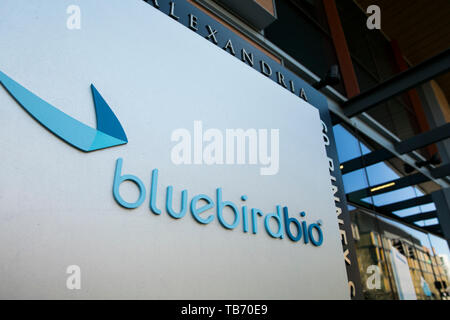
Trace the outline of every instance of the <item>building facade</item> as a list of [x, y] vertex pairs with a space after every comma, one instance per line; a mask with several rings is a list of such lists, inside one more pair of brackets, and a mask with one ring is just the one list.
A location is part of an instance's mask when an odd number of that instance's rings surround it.
[[[215, 21], [283, 67], [317, 88], [327, 96], [350, 219], [349, 228], [354, 242], [360, 283], [354, 296], [367, 299], [447, 299], [446, 289], [450, 283], [440, 256], [448, 257], [448, 233], [444, 215], [449, 214], [442, 208], [438, 211], [434, 195], [449, 187], [448, 155], [450, 130], [448, 123], [449, 105], [448, 42], [450, 31], [440, 13], [449, 11], [449, 4], [444, 1], [437, 1], [432, 4], [420, 1], [412, 5], [403, 0], [394, 4], [378, 1], [302, 0], [235, 1], [228, 0], [187, 0], [187, 4], [205, 13]], [[405, 87], [392, 80], [408, 71], [418, 69], [435, 57], [439, 70]], [[296, 89], [285, 75], [261, 64], [259, 71], [302, 98], [308, 101], [308, 92]], [[164, 8], [164, 1], [146, 1], [177, 20], [185, 13], [184, 5], [174, 1]], [[249, 58], [235, 50], [231, 43], [205, 37], [247, 64]], [[392, 257], [394, 253], [404, 258], [406, 269], [397, 270]], [[352, 102], [364, 97], [362, 93], [369, 97], [364, 108], [352, 107]], [[381, 29], [369, 27], [369, 19], [381, 20]], [[190, 16], [183, 23], [198, 33]], [[333, 79], [333, 66], [338, 66], [341, 80]], [[398, 90], [396, 94], [386, 94], [383, 90], [390, 85], [389, 90]], [[379, 284], [370, 282], [375, 280], [378, 271], [380, 278]], [[355, 270], [348, 269], [349, 274], [356, 275]]]
[[[1, 142], [5, 160], [1, 189], [0, 256], [5, 262], [0, 271], [0, 298], [30, 298], [292, 299], [448, 300], [450, 243], [450, 29], [447, 20], [450, 4], [447, 0], [426, 1], [306, 0], [136, 0], [62, 1], [55, 5], [49, 0], [33, 3], [8, 0], [0, 4], [7, 16], [0, 23], [0, 82], [5, 90], [0, 91], [0, 103], [6, 107], [0, 134], [7, 136], [16, 129], [17, 135]], [[82, 288], [75, 276], [81, 271], [87, 277]], [[93, 101], [95, 112], [79, 108]], [[68, 22], [61, 28], [60, 11]], [[59, 272], [67, 267], [68, 282]], [[96, 117], [96, 127], [85, 125]], [[67, 143], [49, 139], [53, 135]], [[37, 128], [34, 119], [47, 129]], [[85, 89], [90, 82], [90, 96]]]

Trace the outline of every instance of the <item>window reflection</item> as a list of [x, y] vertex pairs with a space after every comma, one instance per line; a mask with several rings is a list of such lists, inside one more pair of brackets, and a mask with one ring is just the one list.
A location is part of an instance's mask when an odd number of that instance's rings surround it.
[[[349, 208], [352, 224], [352, 229], [355, 242], [363, 289], [365, 299], [410, 299], [431, 300], [448, 299], [446, 291], [449, 281], [445, 261], [449, 255], [448, 248], [445, 241], [435, 236], [434, 241], [439, 244], [438, 250], [432, 246], [428, 235], [396, 222], [386, 219], [364, 209], [351, 206]], [[377, 266], [380, 271], [380, 285], [374, 289], [370, 271], [371, 266]]]
[[[419, 186], [410, 186], [376, 195], [370, 195], [358, 200], [358, 194], [348, 194], [353, 192], [375, 186], [398, 179], [404, 175], [398, 168], [401, 164], [397, 158], [395, 166], [389, 162], [382, 162], [360, 169], [349, 172], [343, 175], [344, 188], [349, 202], [349, 209], [364, 295], [365, 299], [391, 299], [450, 300], [447, 290], [449, 282], [450, 264], [450, 254], [446, 241], [440, 238], [386, 218], [380, 215], [378, 207], [387, 205], [422, 196], [424, 195]], [[337, 124], [334, 128], [339, 160], [341, 164], [371, 152], [379, 147], [372, 148], [360, 139], [357, 131]], [[429, 203], [418, 206], [392, 212], [402, 219], [417, 214], [436, 210], [434, 203]], [[434, 225], [438, 222], [435, 217], [427, 220], [417, 221], [412, 220], [411, 225], [424, 226]], [[379, 270], [378, 285], [374, 276], [374, 270]]]

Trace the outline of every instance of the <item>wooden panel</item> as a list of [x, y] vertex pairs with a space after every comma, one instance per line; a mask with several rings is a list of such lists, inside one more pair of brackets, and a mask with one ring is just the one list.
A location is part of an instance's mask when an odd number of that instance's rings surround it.
[[275, 12], [274, 7], [273, 0], [255, 0], [255, 2], [259, 4], [259, 5], [265, 9], [274, 16], [275, 16]]
[[335, 0], [323, 0], [324, 9], [326, 13], [328, 23], [336, 53], [344, 85], [348, 99], [360, 93], [359, 85], [358, 82], [353, 65], [340, 19], [336, 5]]

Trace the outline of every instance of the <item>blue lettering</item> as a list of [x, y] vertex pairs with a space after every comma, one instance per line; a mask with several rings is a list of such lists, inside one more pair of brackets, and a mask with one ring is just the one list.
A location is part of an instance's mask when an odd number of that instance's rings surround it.
[[[265, 228], [269, 235], [275, 238], [283, 239], [284, 235], [283, 234], [282, 222], [281, 213], [281, 208], [278, 204], [276, 207], [277, 213], [270, 213], [265, 216], [264, 222]], [[270, 225], [269, 224], [270, 218], [274, 218], [278, 225], [278, 229], [275, 233], [270, 229]]]
[[[264, 217], [264, 226], [267, 232], [272, 238], [283, 239], [285, 231], [288, 238], [294, 242], [299, 242], [302, 237], [305, 244], [311, 243], [315, 246], [321, 246], [323, 242], [324, 236], [319, 222], [308, 226], [306, 221], [299, 221], [298, 219], [289, 217], [289, 210], [287, 206], [283, 207], [281, 211], [281, 205], [276, 205], [276, 212], [265, 215], [262, 210], [255, 208], [249, 209], [245, 204], [240, 211], [237, 205], [231, 201], [223, 201], [222, 194], [222, 188], [216, 188], [216, 204], [208, 195], [202, 194], [194, 196], [190, 203], [190, 209], [192, 216], [198, 223], [205, 224], [211, 223], [214, 219], [214, 215], [212, 212], [208, 215], [200, 215], [208, 210], [216, 207], [216, 214], [219, 221], [222, 226], [227, 229], [235, 229], [239, 224], [242, 216], [242, 229], [244, 233], [249, 233], [249, 219], [251, 219], [251, 227], [253, 235], [258, 233], [258, 217]], [[118, 158], [116, 162], [116, 166], [114, 174], [113, 191], [114, 198], [118, 204], [126, 208], [132, 209], [137, 208], [145, 201], [146, 193], [146, 189], [142, 181], [137, 177], [133, 175], [122, 175], [122, 168], [123, 162], [122, 158]], [[165, 209], [172, 218], [178, 219], [182, 218], [186, 215], [188, 208], [188, 190], [181, 190], [181, 200], [180, 211], [176, 212], [173, 208], [173, 186], [169, 185], [167, 188]], [[129, 181], [134, 183], [139, 189], [139, 194], [138, 199], [134, 202], [128, 202], [123, 199], [120, 194], [120, 185], [125, 181]], [[150, 210], [155, 214], [160, 215], [161, 211], [157, 206], [158, 169], [153, 169], [150, 186]], [[224, 210], [227, 206], [230, 213], [234, 213], [234, 218], [231, 224], [224, 219]], [[245, 195], [241, 195], [241, 200], [245, 202], [249, 198]], [[299, 213], [300, 217], [305, 217], [306, 213], [303, 211]], [[291, 230], [292, 225], [296, 231]]]
[[173, 186], [168, 186], [167, 189], [166, 208], [169, 215], [176, 219], [180, 219], [180, 218], [184, 217], [187, 211], [187, 190], [183, 190], [182, 193], [181, 208], [179, 213], [177, 213], [173, 210], [172, 201]]
[[257, 222], [257, 216], [263, 216], [263, 212], [259, 209], [253, 208], [251, 209], [252, 223], [252, 230], [253, 234], [257, 234], [257, 225], [256, 220]]
[[[229, 201], [222, 201], [222, 190], [221, 188], [217, 188], [216, 192], [217, 196], [217, 216], [219, 220], [219, 221], [222, 225], [223, 226], [228, 229], [234, 229], [239, 223], [240, 219], [240, 215], [238, 210], [236, 206], [233, 202]], [[227, 207], [231, 208], [235, 216], [234, 220], [232, 224], [229, 224], [224, 220], [223, 215], [223, 210], [226, 206]]]
[[158, 173], [158, 169], [154, 169], [152, 172], [151, 186], [150, 203], [150, 207], [151, 211], [155, 214], [161, 214], [161, 210], [156, 207], [157, 187]]
[[[191, 202], [191, 212], [196, 221], [203, 224], [207, 224], [213, 221], [214, 217], [213, 215], [207, 216], [209, 217], [205, 219], [199, 216], [203, 212], [214, 207], [214, 203], [212, 199], [206, 195], [201, 194], [194, 197]], [[206, 202], [206, 204], [200, 208], [196, 208], [196, 203], [201, 200], [202, 200]]]
[[[323, 234], [321, 229], [319, 225], [317, 224], [311, 224], [308, 229], [309, 239], [310, 237], [311, 243], [315, 246], [321, 246], [321, 245], [323, 242]], [[316, 230], [319, 237], [318, 241], [314, 239], [313, 233], [313, 229], [315, 229]]]
[[[292, 241], [297, 242], [301, 239], [302, 235], [302, 229], [300, 223], [297, 219], [293, 218], [290, 218], [288, 212], [288, 207], [284, 207], [283, 209], [284, 215], [285, 225], [285, 229], [288, 236]], [[295, 236], [291, 233], [290, 226], [292, 223], [296, 226], [297, 230], [297, 235]]]
[[[116, 201], [122, 206], [126, 208], [133, 209], [138, 207], [142, 204], [145, 199], [146, 191], [145, 187], [143, 183], [140, 179], [135, 176], [131, 175], [121, 175], [122, 165], [122, 158], [118, 158], [116, 162], [116, 166], [114, 178], [113, 189], [113, 195]], [[122, 182], [129, 181], [134, 182], [138, 186], [139, 190], [139, 196], [137, 200], [133, 203], [127, 202], [123, 200], [120, 194], [119, 189]]]

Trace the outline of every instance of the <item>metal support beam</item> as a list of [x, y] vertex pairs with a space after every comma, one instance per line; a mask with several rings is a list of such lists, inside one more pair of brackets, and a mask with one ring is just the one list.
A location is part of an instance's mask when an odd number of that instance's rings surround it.
[[425, 176], [421, 173], [416, 173], [411, 175], [407, 176], [381, 184], [358, 190], [347, 194], [348, 198], [352, 201], [352, 199], [361, 199], [366, 197], [378, 195], [384, 193], [389, 192], [400, 189], [410, 186], [419, 184], [431, 180]]
[[450, 48], [441, 53], [397, 75], [367, 91], [360, 94], [350, 99], [343, 104], [344, 114], [349, 118], [362, 113], [393, 97], [449, 71], [450, 69]]
[[388, 160], [396, 156], [388, 150], [383, 148], [384, 149], [379, 149], [362, 156], [345, 162], [341, 164], [342, 169], [341, 170], [342, 174], [344, 174], [364, 168], [380, 162]]
[[401, 210], [426, 204], [433, 202], [432, 196], [429, 194], [423, 196], [410, 199], [390, 204], [378, 207], [377, 209], [381, 212], [387, 212], [392, 213], [392, 212]]
[[443, 234], [447, 241], [449, 247], [450, 249], [450, 188], [442, 189], [432, 193], [432, 198], [435, 204], [439, 221], [440, 226]]
[[[421, 226], [414, 224], [414, 222], [407, 221], [406, 219], [399, 216], [386, 211], [381, 212], [378, 208], [379, 207], [373, 207], [367, 204], [368, 203], [361, 202], [355, 203], [357, 202], [353, 202], [350, 204], [359, 206], [376, 212], [376, 214], [383, 217], [402, 224], [414, 229], [420, 230], [424, 231]], [[425, 220], [421, 218], [417, 221], [423, 220]], [[442, 234], [435, 234], [441, 236], [442, 238]], [[422, 214], [428, 214], [428, 212], [424, 213]], [[412, 217], [414, 216], [410, 216], [408, 217]]]
[[430, 170], [431, 175], [436, 179], [441, 178], [448, 176], [450, 176], [450, 164], [444, 164], [446, 165], [442, 165], [434, 169]]
[[437, 216], [437, 211], [428, 211], [430, 212], [425, 212], [408, 216], [403, 218], [403, 220], [409, 223], [413, 223], [419, 221], [427, 220], [429, 219], [436, 218]]
[[[395, 150], [400, 154], [405, 154], [424, 147], [431, 144], [450, 138], [450, 123], [447, 124], [405, 140], [394, 145]], [[341, 164], [342, 168], [341, 170], [343, 174], [357, 170], [395, 157], [393, 153], [383, 148], [374, 151], [362, 156], [345, 162]]]
[[425, 226], [421, 228], [429, 232], [437, 234], [442, 234], [442, 229], [440, 224], [434, 224], [436, 225]]
[[[400, 189], [410, 186], [416, 185], [430, 180], [428, 177], [419, 172], [414, 174], [373, 186], [355, 191], [347, 194], [350, 201], [357, 199], [361, 199], [366, 197], [373, 196]], [[450, 164], [446, 164], [434, 169], [430, 170], [430, 174], [436, 179], [442, 178], [450, 175]]]
[[431, 130], [413, 137], [405, 140], [395, 145], [395, 148], [398, 153], [403, 154], [422, 148], [436, 142], [438, 142], [447, 138], [450, 138], [450, 122], [444, 125]]

